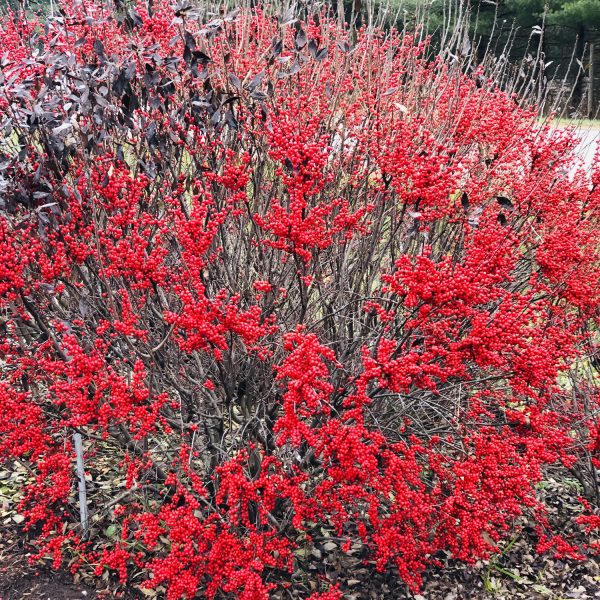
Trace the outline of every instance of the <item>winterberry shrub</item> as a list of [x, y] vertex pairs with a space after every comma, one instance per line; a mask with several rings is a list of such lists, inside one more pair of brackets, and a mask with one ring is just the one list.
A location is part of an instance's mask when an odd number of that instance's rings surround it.
[[[31, 476], [21, 508], [40, 555], [101, 573], [109, 569], [126, 582], [167, 589], [167, 598], [224, 597], [258, 600], [290, 582], [312, 547], [336, 554], [353, 553], [379, 570], [392, 568], [411, 589], [419, 588], [424, 570], [446, 556], [469, 563], [493, 553], [519, 517], [545, 512], [535, 490], [548, 468], [576, 471], [593, 493], [600, 456], [597, 375], [572, 385], [594, 347], [600, 295], [599, 266], [600, 165], [587, 175], [574, 154], [575, 135], [535, 123], [535, 109], [499, 89], [483, 68], [466, 74], [459, 63], [427, 56], [427, 44], [407, 35], [364, 28], [352, 36], [324, 13], [301, 20], [277, 18], [265, 9], [222, 14], [209, 22], [194, 7], [159, 1], [113, 12], [98, 0], [65, 3], [59, 16], [40, 22], [8, 16], [1, 23], [0, 136], [0, 461], [25, 465]], [[73, 434], [83, 438], [89, 527], [80, 524]], [[581, 556], [590, 549], [558, 537], [539, 520], [539, 547]], [[344, 579], [296, 589], [307, 598], [342, 598]], [[589, 531], [599, 526], [592, 492], [579, 525]]]

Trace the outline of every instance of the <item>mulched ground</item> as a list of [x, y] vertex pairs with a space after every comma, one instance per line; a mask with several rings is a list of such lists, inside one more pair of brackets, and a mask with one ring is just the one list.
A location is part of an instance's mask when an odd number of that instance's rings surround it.
[[[380, 574], [365, 566], [359, 558], [335, 553], [318, 552], [299, 560], [299, 569], [292, 577], [294, 588], [305, 591], [293, 596], [288, 592], [273, 592], [271, 600], [292, 600], [309, 597], [311, 584], [323, 577], [340, 582], [346, 600], [535, 600], [600, 599], [600, 560], [590, 555], [584, 562], [537, 555], [532, 548], [534, 541], [530, 524], [524, 523], [521, 530], [491, 561], [481, 561], [471, 568], [445, 560], [445, 568], [426, 573], [424, 589], [417, 595], [410, 594], [392, 571]], [[0, 489], [0, 524], [0, 600], [107, 600], [117, 598], [121, 600], [162, 600], [165, 594], [148, 592], [144, 594], [138, 589], [121, 590], [115, 580], [105, 577], [100, 580], [74, 578], [67, 572], [55, 573], [46, 565], [29, 565], [29, 559], [31, 549], [19, 523], [14, 522], [14, 501], [6, 487]], [[574, 533], [573, 522], [576, 515], [578, 490], [563, 480], [550, 479], [540, 491], [550, 509], [549, 517], [558, 531]], [[0, 472], [0, 485], [6, 478], [5, 472]]]
[[27, 553], [23, 543], [23, 536], [17, 527], [3, 525], [0, 540], [0, 600], [19, 600], [23, 599], [40, 600], [89, 600], [98, 598], [96, 591], [89, 587], [76, 584], [68, 573], [54, 573], [42, 565], [33, 566], [29, 564]]
[[[407, 593], [392, 574], [373, 575], [365, 581], [360, 568], [355, 572], [354, 579], [345, 577], [344, 600], [399, 600], [404, 598], [418, 600], [535, 600], [600, 599], [600, 565], [595, 558], [583, 562], [563, 561], [528, 553], [525, 540], [522, 545], [517, 544], [510, 553], [491, 562], [480, 563], [471, 568], [450, 565], [446, 570], [433, 572], [427, 577], [425, 587], [418, 596]], [[68, 573], [57, 573], [42, 565], [30, 566], [23, 542], [23, 537], [16, 526], [3, 530], [0, 545], [0, 600], [106, 600], [114, 598], [129, 600], [144, 598], [138, 591], [120, 591], [114, 582], [102, 581], [98, 589], [75, 581]], [[159, 600], [163, 595], [151, 596]], [[279, 597], [275, 592], [273, 600]], [[369, 589], [364, 588], [369, 581]]]

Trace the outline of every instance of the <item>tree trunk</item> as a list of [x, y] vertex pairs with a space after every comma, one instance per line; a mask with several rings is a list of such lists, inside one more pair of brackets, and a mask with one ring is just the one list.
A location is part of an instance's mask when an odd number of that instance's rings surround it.
[[[573, 103], [576, 110], [578, 111], [582, 110], [583, 94], [587, 92], [583, 82], [585, 74], [580, 65], [579, 67], [573, 92]], [[585, 26], [581, 23], [577, 25], [576, 32], [577, 36], [576, 40], [575, 55], [582, 65], [585, 58]]]

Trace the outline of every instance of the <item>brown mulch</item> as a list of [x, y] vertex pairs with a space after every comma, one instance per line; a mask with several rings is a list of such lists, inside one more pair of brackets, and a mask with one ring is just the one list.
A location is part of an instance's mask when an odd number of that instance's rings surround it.
[[[358, 568], [354, 579], [342, 577], [345, 600], [471, 600], [566, 600], [570, 599], [593, 600], [600, 598], [600, 563], [594, 558], [584, 561], [565, 561], [530, 553], [524, 539], [521, 544], [516, 543], [511, 552], [484, 563], [480, 562], [474, 567], [449, 564], [445, 570], [428, 573], [423, 590], [417, 595], [409, 594], [392, 573], [374, 574], [365, 581]], [[55, 572], [45, 565], [30, 565], [23, 541], [23, 535], [17, 527], [3, 528], [0, 540], [0, 600], [107, 600], [111, 599], [132, 600], [143, 597], [138, 591], [120, 591], [116, 583], [103, 580], [97, 590], [74, 579], [68, 572]], [[156, 600], [160, 600], [165, 597], [161, 594], [151, 596]], [[276, 593], [271, 597], [275, 599], [279, 597]]]
[[[583, 561], [558, 559], [548, 555], [539, 556], [533, 551], [534, 540], [531, 525], [524, 522], [521, 531], [489, 561], [480, 561], [472, 567], [454, 563], [451, 559], [440, 557], [446, 568], [427, 571], [422, 592], [416, 595], [409, 593], [393, 572], [377, 573], [356, 558], [323, 551], [307, 556], [291, 579], [296, 589], [304, 589], [303, 593], [296, 595], [274, 591], [271, 598], [275, 600], [288, 600], [307, 597], [310, 593], [308, 583], [326, 579], [339, 581], [345, 600], [565, 600], [573, 599], [600, 600], [600, 561], [598, 556], [589, 556]], [[66, 571], [56, 572], [51, 570], [51, 561], [33, 565], [29, 561], [31, 547], [21, 525], [14, 522], [14, 501], [5, 501], [0, 509], [0, 600], [132, 600], [141, 598], [163, 600], [165, 594], [148, 592], [143, 595], [139, 589], [122, 590], [116, 581], [106, 576], [100, 579], [74, 577]], [[578, 509], [576, 499], [580, 491], [562, 481], [550, 479], [540, 494], [545, 496], [546, 505], [551, 507], [549, 517], [558, 530], [573, 532], [572, 524]], [[8, 494], [5, 487], [1, 492]]]
[[0, 544], [0, 600], [19, 600], [24, 599], [47, 600], [92, 600], [98, 597], [95, 590], [86, 586], [75, 584], [72, 577], [67, 573], [57, 573], [42, 565], [30, 565], [27, 554], [18, 539], [19, 532], [14, 529], [3, 526]]

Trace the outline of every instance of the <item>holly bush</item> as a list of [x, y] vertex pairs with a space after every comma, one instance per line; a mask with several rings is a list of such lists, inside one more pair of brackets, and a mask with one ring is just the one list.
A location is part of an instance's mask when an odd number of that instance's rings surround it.
[[[600, 441], [597, 417], [596, 324], [599, 313], [600, 165], [587, 172], [575, 154], [575, 134], [537, 123], [535, 108], [502, 91], [482, 67], [466, 71], [459, 59], [430, 55], [427, 40], [366, 27], [352, 35], [322, 11], [300, 19], [259, 8], [207, 16], [195, 6], [157, 1], [113, 9], [99, 0], [65, 3], [58, 14], [43, 21], [8, 14], [1, 22], [0, 135], [0, 461], [30, 472], [20, 511], [40, 556], [53, 555], [54, 565], [117, 572], [122, 582], [166, 590], [167, 597], [266, 599], [278, 588], [327, 600], [342, 597], [345, 581], [321, 579], [307, 586], [290, 577], [313, 551], [353, 555], [379, 571], [392, 568], [410, 589], [418, 590], [425, 569], [443, 568], [443, 556], [470, 563], [495, 553], [520, 519], [536, 517], [538, 548], [583, 557], [594, 550]], [[549, 469], [578, 474], [587, 496], [579, 526], [588, 531], [590, 544], [577, 544], [550, 529], [537, 488]], [[88, 520], [80, 523], [73, 435], [82, 436]]]

